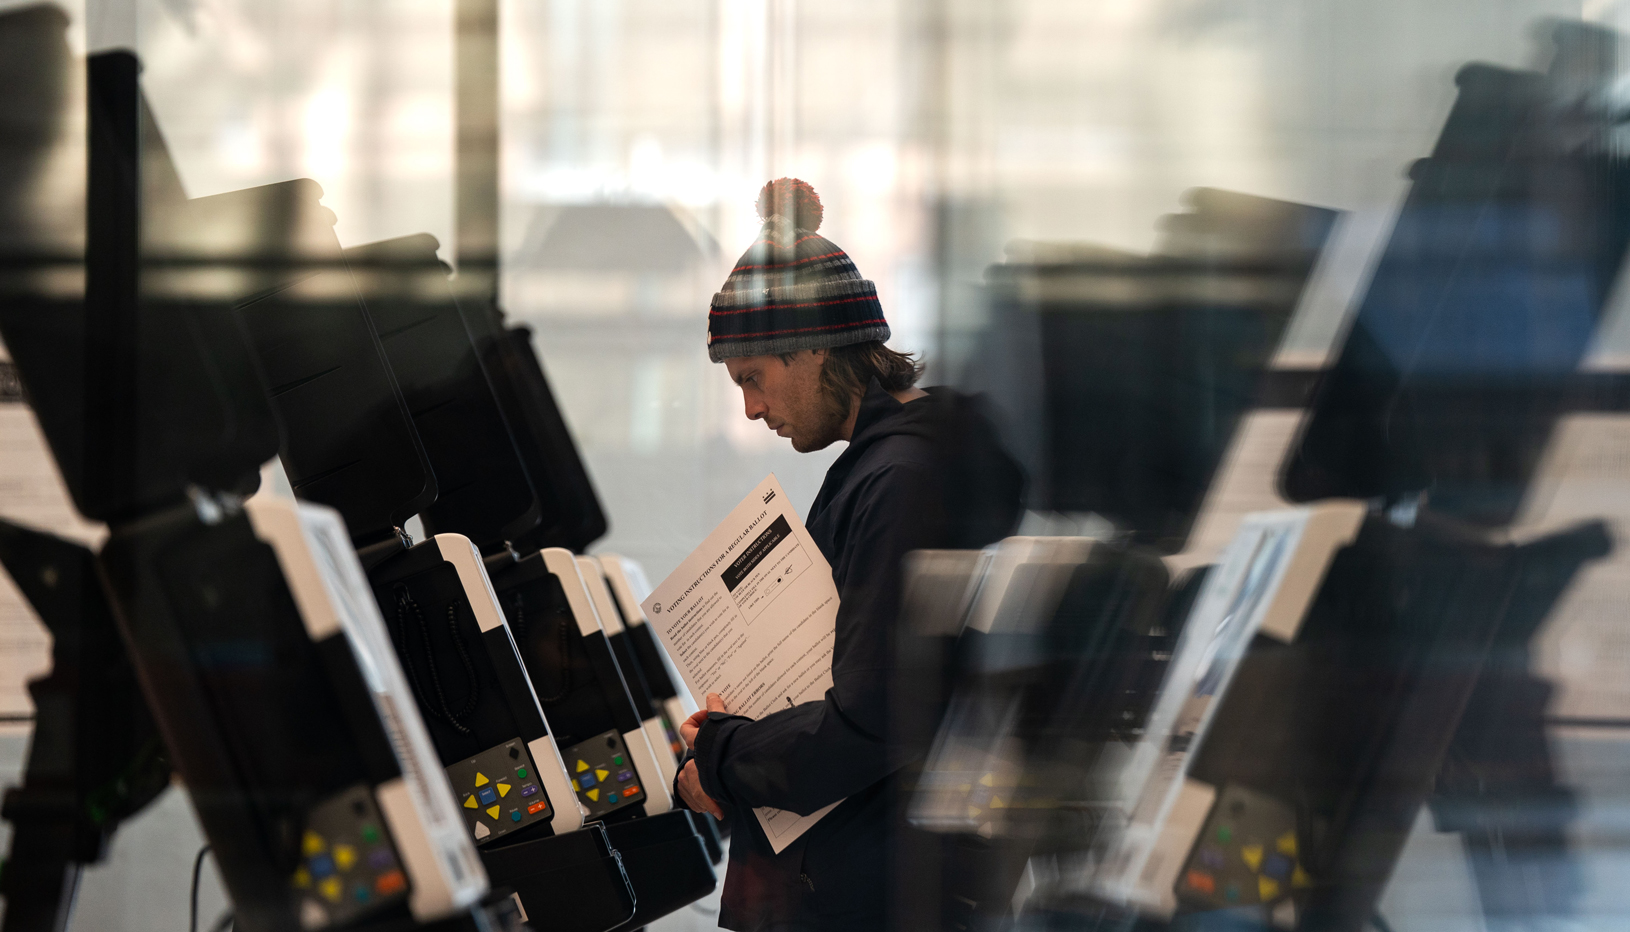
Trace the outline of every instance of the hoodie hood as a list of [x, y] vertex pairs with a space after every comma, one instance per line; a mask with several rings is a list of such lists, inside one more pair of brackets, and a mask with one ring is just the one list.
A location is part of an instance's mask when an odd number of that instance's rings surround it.
[[846, 483], [856, 468], [892, 439], [906, 438], [925, 443], [942, 474], [953, 548], [975, 549], [1012, 532], [1021, 517], [1026, 483], [1024, 471], [1002, 445], [997, 429], [987, 414], [983, 396], [967, 395], [944, 386], [926, 387], [927, 397], [901, 403], [873, 380], [863, 398], [849, 446], [830, 467], [812, 512], [817, 511]]

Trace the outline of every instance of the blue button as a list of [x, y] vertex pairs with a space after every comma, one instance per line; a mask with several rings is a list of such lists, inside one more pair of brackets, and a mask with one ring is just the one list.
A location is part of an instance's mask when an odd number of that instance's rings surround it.
[[353, 888], [353, 898], [360, 904], [366, 903], [370, 900], [371, 893], [366, 886], [358, 885]]
[[319, 879], [327, 877], [335, 873], [336, 868], [332, 858], [328, 853], [311, 858], [309, 862], [309, 868], [312, 875]]
[[521, 796], [525, 797], [533, 795], [539, 792], [538, 785], [528, 784], [521, 789]]
[[626, 782], [634, 777], [632, 771], [624, 771], [618, 774], [618, 778], [619, 782]]
[[591, 788], [596, 785], [598, 781], [594, 775], [593, 771], [586, 771], [578, 775], [578, 781], [581, 787], [585, 789]]
[[511, 810], [511, 819], [515, 822], [520, 822], [522, 819], [522, 815], [519, 809]]
[[481, 788], [478, 792], [479, 801], [484, 805], [491, 805], [497, 801], [497, 796], [494, 788], [490, 787]]
[[1287, 880], [1290, 876], [1294, 866], [1291, 860], [1279, 854], [1271, 854], [1265, 860], [1263, 866], [1263, 873], [1279, 881]]

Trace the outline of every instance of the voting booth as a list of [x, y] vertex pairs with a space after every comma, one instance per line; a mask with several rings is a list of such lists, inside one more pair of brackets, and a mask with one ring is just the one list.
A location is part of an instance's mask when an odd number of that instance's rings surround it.
[[[1176, 581], [1141, 663], [1159, 685], [1115, 691], [1140, 700], [1109, 724], [1070, 711], [1113, 711], [1115, 703], [1048, 703], [1045, 722], [1027, 718], [1000, 680], [967, 671], [1024, 669], [1046, 627], [1008, 621], [1037, 615], [1071, 631], [1057, 583], [1044, 583], [1065, 549], [1086, 550], [1086, 542], [1009, 541], [983, 561], [926, 554], [918, 571], [970, 580], [979, 597], [925, 599], [929, 630], [962, 612], [957, 658], [992, 656], [960, 672], [912, 805], [915, 826], [991, 842], [975, 850], [999, 866], [1027, 859], [1015, 885], [987, 885], [990, 908], [968, 907], [969, 924], [1177, 925], [1208, 919], [1262, 928], [1359, 929], [1369, 924], [1418, 813], [1428, 802], [1499, 631], [1533, 630], [1580, 568], [1612, 550], [1604, 527], [1592, 523], [1516, 543], [1499, 532], [1524, 496], [1553, 424], [1578, 389], [1577, 369], [1627, 244], [1616, 206], [1624, 195], [1622, 160], [1606, 150], [1561, 144], [1561, 122], [1602, 119], [1591, 111], [1554, 106], [1563, 77], [1470, 65], [1458, 75], [1460, 94], [1433, 155], [1414, 166], [1412, 188], [1343, 351], [1321, 380], [1282, 477], [1284, 492], [1303, 507], [1248, 515], [1215, 565]], [[981, 602], [1006, 593], [1010, 603], [985, 630]], [[1552, 36], [1560, 47], [1590, 39], [1563, 25]], [[1005, 630], [1020, 636], [992, 653], [990, 634]], [[1014, 563], [1033, 569], [1033, 578], [1015, 586]], [[1094, 681], [1087, 662], [1071, 685]], [[1530, 340], [1541, 329], [1573, 339]], [[1120, 527], [1133, 513], [1106, 512]]]
[[[179, 191], [137, 87], [135, 58], [111, 51], [88, 61], [89, 133], [83, 295], [31, 301], [27, 279], [12, 281], [0, 326], [77, 509], [110, 528], [96, 561], [111, 616], [171, 765], [184, 782], [234, 904], [235, 921], [246, 929], [413, 926], [487, 928], [501, 919], [483, 904], [489, 882], [460, 821], [425, 731], [337, 515], [321, 507], [242, 499], [258, 485], [258, 466], [276, 450], [278, 434], [250, 353], [221, 300], [190, 264], [176, 226]], [[86, 552], [36, 538], [31, 554], [7, 562], [14, 571], [34, 565], [60, 583], [79, 582], [80, 623], [94, 626], [103, 608], [87, 581]], [[70, 67], [60, 14], [33, 9], [6, 16], [4, 35], [50, 51], [59, 78]], [[116, 698], [121, 676], [105, 642], [89, 658], [110, 675], [103, 693], [80, 691], [79, 702]], [[66, 921], [72, 883], [55, 888], [65, 901], [8, 912], [8, 926], [34, 916]], [[45, 123], [64, 120], [68, 100], [25, 94], [19, 105], [37, 110]], [[105, 800], [110, 815], [128, 814], [152, 789], [140, 782]], [[98, 856], [96, 835], [69, 822], [76, 839], [68, 859], [85, 864]], [[147, 734], [136, 712], [92, 707], [74, 710], [79, 717], [134, 716], [134, 741]], [[14, 839], [23, 844], [43, 826], [35, 822]], [[43, 611], [58, 614], [45, 593], [36, 591]], [[142, 767], [140, 755], [111, 762]]]
[[[590, 915], [602, 927], [648, 921], [709, 892], [717, 882], [692, 813], [671, 812], [666, 779], [608, 642], [578, 557], [560, 547], [522, 554], [511, 545], [541, 522], [545, 503], [534, 491], [511, 425], [487, 371], [472, 319], [455, 301], [429, 237], [412, 237], [345, 251], [342, 262], [361, 302], [341, 314], [289, 311], [300, 298], [295, 287], [242, 303], [238, 310], [254, 337], [285, 432], [283, 458], [296, 493], [343, 509], [369, 569], [374, 593], [459, 798], [467, 829], [484, 853], [523, 844], [545, 853], [578, 841], [540, 841], [550, 835], [564, 839], [585, 822], [605, 822], [616, 863], [597, 853], [577, 869], [627, 872], [633, 889]], [[555, 899], [582, 903], [561, 871], [543, 874], [513, 851], [494, 882], [514, 887], [525, 913], [565, 918]], [[409, 543], [399, 524], [416, 511], [432, 535], [425, 543]], [[661, 815], [658, 823], [624, 828], [627, 820]]]

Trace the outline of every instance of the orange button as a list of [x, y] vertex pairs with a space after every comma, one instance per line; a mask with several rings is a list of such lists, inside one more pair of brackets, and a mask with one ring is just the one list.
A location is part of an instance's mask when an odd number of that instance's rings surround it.
[[1198, 892], [1209, 895], [1214, 894], [1216, 889], [1215, 878], [1208, 873], [1196, 870], [1190, 870], [1186, 876], [1186, 883], [1192, 889]]
[[528, 808], [528, 814], [536, 814], [542, 811], [546, 808], [546, 803], [541, 801], [531, 804]]
[[406, 880], [404, 874], [399, 870], [393, 870], [378, 877], [375, 883], [375, 891], [382, 896], [387, 896], [402, 891], [406, 886]]
[[623, 793], [624, 798], [628, 798], [640, 792], [640, 789], [637, 785], [626, 787]]

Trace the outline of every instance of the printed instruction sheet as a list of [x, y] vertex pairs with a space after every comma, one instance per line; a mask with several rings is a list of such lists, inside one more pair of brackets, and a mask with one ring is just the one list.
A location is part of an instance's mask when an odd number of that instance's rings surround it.
[[[831, 670], [839, 596], [829, 568], [773, 474], [758, 485], [643, 603], [643, 608], [697, 704], [705, 709], [707, 693], [719, 693], [729, 712], [755, 719], [809, 701], [821, 700], [832, 683]], [[838, 804], [834, 803], [808, 816], [765, 807], [754, 811], [777, 854]]]

